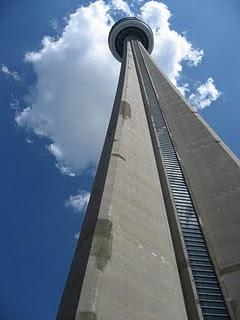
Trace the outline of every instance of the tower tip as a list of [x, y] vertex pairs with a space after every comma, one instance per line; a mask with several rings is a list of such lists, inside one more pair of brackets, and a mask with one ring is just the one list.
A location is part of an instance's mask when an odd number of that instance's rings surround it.
[[154, 42], [153, 33], [150, 27], [146, 23], [139, 19], [135, 17], [128, 17], [120, 20], [115, 23], [111, 29], [109, 35], [108, 40], [109, 48], [113, 55], [117, 60], [121, 62], [122, 60], [124, 40], [127, 38], [131, 39], [138, 40], [142, 43], [146, 50], [151, 54], [153, 47]]

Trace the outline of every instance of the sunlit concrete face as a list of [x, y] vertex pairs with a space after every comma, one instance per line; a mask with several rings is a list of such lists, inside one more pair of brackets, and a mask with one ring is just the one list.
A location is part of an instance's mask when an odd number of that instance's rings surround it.
[[240, 173], [238, 163], [221, 141], [206, 125], [200, 117], [185, 101], [154, 63], [150, 57], [153, 45], [151, 28], [136, 18], [125, 18], [114, 25], [109, 36], [109, 46], [115, 58], [122, 62], [120, 77], [112, 113], [84, 222], [57, 316], [58, 320], [100, 319], [105, 320], [162, 319], [167, 320], [196, 319], [240, 319], [240, 283], [239, 278], [240, 252], [237, 247], [240, 242], [240, 229], [239, 225]]

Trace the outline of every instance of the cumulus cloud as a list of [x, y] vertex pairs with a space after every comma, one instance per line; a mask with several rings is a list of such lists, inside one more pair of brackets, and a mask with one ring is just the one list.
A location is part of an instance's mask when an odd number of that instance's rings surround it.
[[96, 162], [99, 156], [112, 106], [119, 68], [119, 64], [112, 56], [107, 45], [107, 40], [110, 26], [113, 22], [109, 13], [109, 8], [103, 1], [97, 1], [86, 7], [82, 7], [70, 16], [67, 24], [60, 38], [56, 39], [44, 37], [41, 51], [27, 53], [25, 60], [32, 64], [37, 75], [37, 83], [29, 98], [31, 104], [22, 111], [16, 114], [16, 121], [19, 126], [31, 129], [39, 136], [49, 138], [48, 150], [56, 157], [61, 172], [67, 174], [77, 173], [86, 168], [90, 162]]
[[173, 83], [176, 85], [182, 70], [182, 62], [185, 61], [192, 66], [196, 66], [200, 63], [203, 56], [203, 51], [197, 48], [193, 48], [191, 42], [187, 40], [185, 36], [172, 29], [170, 23], [171, 13], [167, 6], [163, 3], [160, 3], [156, 1], [148, 1], [140, 8], [140, 17], [150, 25], [154, 34], [154, 49], [152, 54], [155, 60]]
[[189, 96], [189, 100], [192, 105], [197, 109], [203, 109], [211, 104], [211, 103], [219, 98], [221, 94], [216, 87], [213, 79], [210, 77], [205, 83], [201, 85], [197, 88], [195, 93], [193, 93]]
[[112, 0], [112, 4], [113, 8], [123, 12], [124, 13], [128, 16], [134, 15], [133, 14], [130, 9], [128, 5], [125, 1], [121, 0]]
[[80, 191], [75, 195], [71, 195], [69, 199], [65, 202], [66, 207], [70, 207], [71, 208], [76, 212], [83, 212], [86, 210], [90, 196], [90, 193], [86, 191], [82, 190], [84, 191]]
[[8, 67], [5, 65], [1, 65], [1, 71], [8, 76], [12, 77], [13, 79], [17, 81], [21, 80], [21, 78], [17, 72], [15, 71], [10, 71]]
[[[56, 165], [62, 173], [72, 176], [97, 163], [102, 145], [113, 102], [120, 65], [111, 55], [107, 43], [108, 34], [113, 23], [116, 10], [120, 10], [125, 15], [132, 15], [128, 5], [122, 0], [110, 0], [107, 5], [104, 1], [98, 0], [86, 6], [82, 6], [69, 16], [64, 30], [57, 39], [44, 37], [41, 50], [26, 54], [25, 61], [32, 64], [37, 76], [37, 83], [27, 99], [29, 103], [25, 108], [16, 112], [16, 122], [21, 127], [27, 128], [29, 132], [33, 131], [37, 136], [48, 138], [49, 142], [46, 147], [56, 159]], [[148, 1], [133, 15], [138, 15], [152, 27], [155, 38], [155, 46], [153, 54], [156, 61], [162, 68], [174, 84], [178, 84], [182, 69], [182, 63], [185, 61], [195, 66], [201, 62], [203, 51], [194, 47], [185, 37], [172, 29], [169, 21], [171, 13], [165, 4], [154, 1]], [[188, 89], [186, 83], [180, 89], [184, 94]]]

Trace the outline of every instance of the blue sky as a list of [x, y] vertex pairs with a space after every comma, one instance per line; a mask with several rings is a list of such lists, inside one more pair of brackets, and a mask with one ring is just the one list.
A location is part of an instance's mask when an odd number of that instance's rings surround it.
[[[240, 88], [238, 74], [240, 67], [240, 42], [239, 38], [240, 22], [240, 1], [206, 0], [199, 1], [179, 0], [164, 1], [165, 6], [144, 1], [128, 1], [129, 8], [121, 1], [108, 2], [109, 10], [103, 2], [97, 7], [96, 2], [89, 8], [89, 2], [72, 0], [32, 1], [2, 0], [0, 6], [0, 25], [2, 45], [0, 52], [0, 95], [1, 101], [0, 136], [2, 148], [1, 161], [2, 172], [1, 197], [2, 228], [1, 233], [1, 261], [0, 318], [4, 320], [49, 320], [54, 319], [69, 268], [88, 197], [94, 177], [95, 168], [112, 104], [119, 66], [108, 52], [106, 37], [109, 29], [109, 19], [113, 21], [131, 12], [139, 15], [139, 8], [146, 4], [141, 14], [155, 30], [156, 41], [155, 59], [179, 88], [188, 85], [187, 98], [191, 96], [201, 114], [238, 157], [240, 156]], [[42, 39], [47, 36], [52, 37], [47, 39], [42, 45]], [[86, 9], [75, 12], [84, 5]]]

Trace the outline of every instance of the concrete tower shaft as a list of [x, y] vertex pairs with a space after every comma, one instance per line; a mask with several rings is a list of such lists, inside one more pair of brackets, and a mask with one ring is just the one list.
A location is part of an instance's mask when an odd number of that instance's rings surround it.
[[122, 62], [123, 55], [123, 51], [125, 40], [136, 40], [140, 41], [150, 55], [152, 51], [154, 43], [153, 33], [150, 27], [145, 23], [139, 19], [134, 17], [128, 17], [120, 20], [114, 24], [109, 34], [108, 43], [109, 43], [109, 47], [113, 55], [118, 61]]

